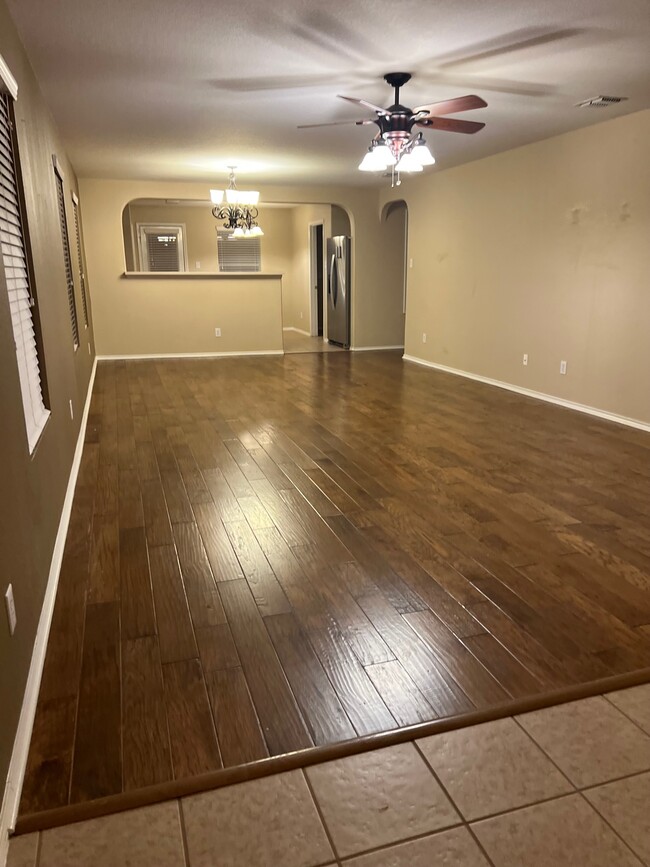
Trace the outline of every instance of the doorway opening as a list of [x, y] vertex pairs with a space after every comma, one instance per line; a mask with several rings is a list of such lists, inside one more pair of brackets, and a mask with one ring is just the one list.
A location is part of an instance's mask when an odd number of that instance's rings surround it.
[[382, 210], [380, 231], [382, 271], [385, 278], [385, 294], [383, 298], [383, 308], [385, 316], [385, 332], [386, 348], [404, 348], [407, 302], [407, 294], [409, 263], [408, 252], [408, 208], [405, 200], [396, 200], [386, 204]]
[[310, 288], [312, 295], [310, 332], [312, 336], [323, 337], [324, 333], [324, 285], [325, 279], [324, 272], [325, 268], [324, 251], [324, 224], [320, 222], [310, 224], [309, 229], [310, 261]]

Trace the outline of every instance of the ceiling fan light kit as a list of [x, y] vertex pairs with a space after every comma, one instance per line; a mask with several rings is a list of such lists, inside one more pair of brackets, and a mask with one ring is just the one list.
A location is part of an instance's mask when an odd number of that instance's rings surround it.
[[435, 160], [421, 132], [413, 130], [417, 127], [469, 134], [479, 132], [486, 124], [445, 117], [449, 114], [486, 107], [487, 103], [479, 96], [469, 95], [420, 106], [412, 109], [399, 103], [400, 90], [411, 78], [411, 74], [403, 71], [385, 74], [384, 79], [394, 90], [394, 102], [389, 108], [383, 108], [365, 100], [346, 96], [338, 97], [375, 111], [375, 117], [353, 121], [303, 125], [298, 128], [319, 127], [349, 123], [359, 125], [376, 124], [379, 130], [359, 165], [359, 170], [366, 172], [382, 172], [391, 167], [392, 185], [400, 185], [400, 174], [420, 172], [427, 166], [435, 164]]

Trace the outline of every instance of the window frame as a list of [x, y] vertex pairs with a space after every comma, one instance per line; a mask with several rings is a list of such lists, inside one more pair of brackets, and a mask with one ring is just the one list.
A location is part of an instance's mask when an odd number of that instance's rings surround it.
[[85, 262], [85, 253], [81, 223], [79, 204], [79, 199], [76, 193], [72, 189], [71, 196], [73, 207], [73, 219], [75, 232], [77, 255], [78, 273], [84, 322], [84, 330], [88, 329], [89, 324], [88, 301], [88, 292]]
[[[186, 238], [186, 223], [163, 224], [159, 223], [138, 222], [134, 225], [136, 229], [137, 245], [140, 271], [153, 274], [160, 273], [183, 273], [189, 271]], [[179, 269], [172, 272], [163, 272], [152, 270], [149, 266], [149, 256], [146, 242], [148, 234], [166, 234], [176, 233]]]
[[[34, 372], [27, 363], [26, 341], [17, 341], [12, 314], [12, 334], [14, 341], [27, 444], [29, 455], [33, 456], [52, 414], [51, 409], [40, 315], [25, 194], [25, 187], [20, 156], [21, 146], [19, 140], [15, 109], [18, 93], [18, 87], [5, 62], [0, 54], [0, 97], [6, 97], [9, 142], [11, 150], [9, 167], [12, 173], [17, 201], [19, 237], [22, 247], [27, 279], [26, 291], [29, 295], [29, 322], [33, 336], [37, 378], [32, 377]], [[11, 298], [3, 251], [0, 251], [0, 265], [11, 312]], [[36, 386], [42, 408], [34, 404], [30, 395]], [[35, 410], [39, 410], [40, 419], [37, 424]], [[22, 349], [24, 356], [22, 360], [19, 355]], [[21, 373], [22, 368], [28, 377]], [[26, 402], [26, 393], [30, 396]]]
[[[57, 207], [59, 218], [66, 284], [69, 311], [73, 342], [73, 348], [75, 353], [79, 350], [81, 339], [81, 333], [79, 327], [79, 321], [75, 288], [74, 270], [70, 245], [69, 223], [67, 215], [65, 189], [65, 177], [60, 164], [55, 154], [52, 154], [52, 161], [54, 170], [57, 202]], [[67, 272], [69, 265], [69, 280]]]

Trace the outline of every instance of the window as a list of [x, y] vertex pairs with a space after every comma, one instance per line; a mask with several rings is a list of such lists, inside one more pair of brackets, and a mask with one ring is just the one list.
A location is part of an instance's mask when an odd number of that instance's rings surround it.
[[68, 302], [74, 349], [79, 349], [79, 332], [74, 287], [74, 283], [65, 205], [65, 199], [63, 178], [57, 159], [53, 156], [61, 232], [67, 289]]
[[82, 243], [81, 229], [79, 217], [79, 199], [73, 191], [72, 196], [74, 221], [76, 240], [78, 270], [80, 283], [83, 315], [86, 329], [89, 323], [88, 318], [88, 312], [86, 282], [84, 266], [84, 259], [82, 249]]
[[35, 298], [32, 289], [29, 243], [22, 201], [22, 187], [13, 120], [13, 99], [0, 90], [0, 243], [4, 273], [8, 294], [29, 449], [32, 453], [49, 416], [45, 403], [44, 385], [42, 381], [37, 338], [38, 324]]
[[174, 225], [155, 225], [137, 223], [141, 270], [152, 272], [178, 272], [187, 270], [186, 254], [184, 240], [184, 226]]
[[261, 246], [259, 237], [247, 238], [233, 238], [228, 230], [217, 229], [217, 239], [219, 270], [223, 272], [236, 272], [240, 271], [259, 272], [261, 268]]

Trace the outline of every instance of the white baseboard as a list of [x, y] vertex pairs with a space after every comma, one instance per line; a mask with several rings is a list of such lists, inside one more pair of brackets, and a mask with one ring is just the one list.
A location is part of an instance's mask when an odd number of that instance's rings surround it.
[[349, 350], [357, 352], [362, 351], [403, 350], [405, 346], [401, 345], [393, 345], [389, 346], [351, 346]]
[[650, 423], [620, 415], [587, 405], [568, 400], [508, 383], [422, 359], [418, 357], [404, 354], [403, 360], [408, 361], [427, 367], [480, 382], [580, 412], [627, 426], [650, 432]]
[[97, 359], [94, 360], [82, 418], [51, 560], [47, 584], [40, 616], [13, 749], [0, 814], [0, 865], [5, 865], [8, 849], [8, 833], [14, 829], [21, 794], [42, 674], [65, 544], [72, 507], [75, 488], [81, 461], [95, 375]]
[[154, 360], [158, 359], [209, 358], [241, 357], [248, 356], [265, 356], [284, 355], [284, 350], [262, 350], [258, 351], [242, 351], [220, 352], [196, 353], [174, 353], [152, 354], [132, 354], [124, 355], [118, 354], [96, 355], [97, 361], [110, 360], [130, 360], [147, 359]]
[[283, 331], [288, 331], [298, 333], [305, 336], [310, 337], [312, 336], [310, 332], [305, 330], [294, 327], [290, 326], [292, 327], [283, 327]]

